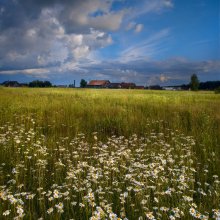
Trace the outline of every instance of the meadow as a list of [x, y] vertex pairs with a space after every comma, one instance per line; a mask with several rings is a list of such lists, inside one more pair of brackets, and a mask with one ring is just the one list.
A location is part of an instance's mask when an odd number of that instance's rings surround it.
[[170, 91], [130, 90], [62, 89], [56, 88], [6, 88], [0, 87], [0, 219], [84, 219], [96, 220], [101, 219], [125, 220], [164, 219], [220, 219], [220, 95], [211, 92]]

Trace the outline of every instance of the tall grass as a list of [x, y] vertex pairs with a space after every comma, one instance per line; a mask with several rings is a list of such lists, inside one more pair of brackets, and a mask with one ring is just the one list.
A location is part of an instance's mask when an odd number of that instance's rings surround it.
[[[179, 218], [184, 219], [199, 218], [203, 219], [210, 218], [218, 215], [219, 204], [219, 196], [220, 192], [218, 176], [220, 175], [220, 96], [210, 92], [186, 92], [131, 90], [54, 89], [0, 88], [0, 170], [1, 174], [0, 181], [2, 205], [0, 205], [0, 215], [10, 219], [16, 215], [20, 218], [33, 219], [41, 218], [48, 219], [87, 219], [91, 218], [96, 219], [114, 218], [114, 214], [123, 219], [147, 219], [158, 219]], [[23, 193], [26, 199], [21, 198]], [[10, 214], [6, 215], [8, 209]]]

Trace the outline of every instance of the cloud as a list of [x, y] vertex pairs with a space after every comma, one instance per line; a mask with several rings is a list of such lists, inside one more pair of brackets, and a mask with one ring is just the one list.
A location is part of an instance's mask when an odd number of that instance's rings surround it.
[[129, 22], [125, 29], [127, 31], [133, 30], [135, 33], [138, 33], [142, 31], [144, 26], [143, 24], [136, 24], [136, 22], [132, 22], [134, 21], [130, 22]]
[[0, 71], [0, 76], [1, 74], [10, 75], [14, 75], [19, 74], [30, 75], [36, 77], [47, 78], [47, 74], [51, 71], [50, 70], [43, 68], [39, 68], [37, 69], [26, 69], [10, 70], [6, 70]]
[[22, 0], [18, 1], [12, 0], [8, 0], [7, 3], [3, 1], [0, 11], [0, 29], [1, 33], [0, 38], [0, 71], [10, 67], [17, 69], [28, 69], [54, 67], [61, 68], [64, 66], [70, 66], [71, 63], [81, 62], [82, 59], [86, 60], [93, 53], [98, 49], [111, 45], [114, 41], [108, 31], [116, 31], [120, 26], [125, 12], [122, 10], [112, 11], [112, 5], [115, 0], [107, 1], [109, 0], [83, 0], [85, 1], [74, 0], [70, 1], [66, 0], [44, 0]]
[[109, 13], [105, 15], [97, 17], [91, 17], [89, 20], [88, 25], [93, 27], [97, 29], [106, 30], [115, 31], [119, 29], [121, 25], [123, 17], [125, 13], [126, 12], [122, 11], [119, 13]]
[[147, 59], [152, 58], [161, 51], [164, 47], [163, 45], [165, 40], [169, 37], [170, 31], [171, 30], [167, 28], [155, 33], [150, 36], [145, 40], [137, 44], [135, 44], [127, 48], [121, 52], [120, 59], [123, 62], [128, 62], [143, 59]]
[[164, 6], [168, 8], [173, 8], [174, 6], [174, 5], [172, 1], [173, 0], [165, 0], [164, 2]]
[[[57, 11], [57, 19], [65, 26], [66, 30], [70, 25], [74, 27], [73, 30], [81, 29], [82, 26], [87, 29], [91, 27], [96, 28], [96, 25], [103, 28], [108, 29], [108, 25], [111, 30], [118, 27], [122, 18], [124, 14], [120, 11], [113, 11], [111, 10], [114, 0], [109, 1], [107, 0], [82, 0], [84, 1], [76, 0], [22, 0], [18, 1], [12, 0], [3, 1], [2, 6], [0, 11], [0, 15], [2, 15], [1, 28], [22, 27], [28, 18], [29, 22], [30, 22], [38, 18], [44, 9], [52, 9]], [[108, 18], [112, 18], [115, 24], [110, 24]], [[96, 12], [101, 12], [101, 13], [96, 15]]]
[[119, 29], [123, 19], [126, 13], [126, 10], [112, 11], [112, 5], [114, 1], [100, 0], [92, 0], [94, 1], [87, 0], [83, 0], [85, 1], [80, 1], [76, 4], [67, 5], [63, 5], [61, 12], [59, 16], [59, 19], [64, 26], [68, 33], [75, 32], [85, 32], [89, 30], [87, 29], [92, 28], [101, 30], [106, 31], [115, 31]]
[[159, 78], [161, 82], [165, 82], [169, 80], [171, 77], [164, 75], [166, 74], [161, 74]]
[[[78, 0], [19, 0], [3, 1], [0, 11], [0, 29], [1, 33], [0, 40], [0, 55], [1, 71], [8, 68], [23, 69], [28, 69], [54, 67], [60, 68], [81, 62], [91, 59], [96, 50], [109, 46], [114, 43], [112, 36], [109, 32], [118, 30], [126, 19], [124, 18], [130, 16], [128, 8], [114, 10], [113, 4], [120, 0], [86, 0], [82, 1]], [[156, 8], [167, 7], [158, 0], [152, 1], [146, 0], [144, 5], [154, 10]], [[143, 24], [138, 24], [130, 22], [127, 29], [131, 29], [136, 33], [141, 32], [143, 28]], [[137, 58], [142, 52], [140, 47], [135, 49], [129, 48], [126, 57], [132, 59], [132, 51]], [[144, 13], [144, 11], [139, 11], [139, 13]], [[150, 55], [150, 48], [148, 53]]]
[[136, 24], [133, 20], [132, 22], [129, 22], [126, 28], [127, 31], [131, 30], [135, 28]]
[[51, 66], [59, 66], [67, 62], [87, 57], [91, 51], [97, 50], [99, 48], [105, 47], [113, 43], [113, 41], [110, 35], [103, 31], [92, 29], [90, 28], [87, 32], [82, 34], [78, 33], [66, 33], [65, 29], [56, 17], [56, 13], [51, 9], [43, 9], [40, 14], [38, 19], [33, 21], [32, 23], [28, 23], [22, 28], [15, 28], [3, 31], [0, 37], [0, 45], [1, 49], [0, 54], [1, 69], [11, 66], [15, 68], [31, 68]]
[[73, 54], [76, 59], [79, 59], [83, 57], [83, 58], [87, 56], [89, 53], [89, 47], [87, 45], [83, 45], [83, 46], [76, 47], [73, 51]]
[[144, 26], [142, 25], [144, 24], [137, 24], [135, 28], [135, 32], [137, 33], [141, 32]]
[[137, 6], [133, 8], [131, 13], [129, 15], [127, 19], [129, 20], [133, 20], [140, 17], [140, 16], [153, 13], [159, 13], [167, 9], [170, 9], [174, 7], [173, 1], [171, 0], [143, 0], [145, 1], [140, 1], [138, 5], [137, 3]]

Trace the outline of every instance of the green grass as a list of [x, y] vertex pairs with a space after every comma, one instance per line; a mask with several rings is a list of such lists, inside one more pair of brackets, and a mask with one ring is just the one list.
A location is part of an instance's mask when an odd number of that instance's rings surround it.
[[[54, 89], [6, 88], [0, 87], [0, 165], [1, 176], [0, 181], [0, 190], [7, 194], [0, 204], [0, 217], [5, 210], [11, 210], [9, 217], [16, 216], [19, 202], [11, 204], [9, 195], [24, 192], [35, 194], [34, 198], [26, 201], [20, 205], [24, 209], [25, 219], [36, 219], [40, 217], [47, 219], [87, 219], [95, 215], [94, 211], [100, 206], [105, 214], [107, 213], [107, 204], [103, 204], [103, 201], [112, 204], [110, 213], [116, 213], [119, 218], [137, 219], [141, 216], [150, 219], [150, 212], [157, 218], [166, 219], [170, 216], [175, 216], [175, 211], [171, 210], [177, 207], [186, 214], [181, 219], [193, 219], [189, 212], [189, 208], [194, 208], [205, 216], [213, 217], [213, 209], [219, 209], [219, 197], [220, 191], [218, 182], [213, 175], [220, 176], [220, 95], [209, 92], [169, 91], [121, 90], [65, 89]], [[159, 194], [169, 188], [179, 189], [181, 172], [176, 169], [184, 170], [187, 185], [187, 187], [182, 189], [182, 194], [191, 198], [197, 206], [188, 203], [177, 193], [172, 196], [165, 197]], [[68, 191], [70, 199], [64, 200], [64, 194], [59, 198], [55, 198], [52, 202], [40, 196], [39, 187], [47, 193], [56, 189], [60, 192]], [[130, 179], [125, 181], [125, 176], [130, 172], [134, 174], [135, 181], [147, 184], [152, 184], [157, 188], [154, 190], [137, 185], [137, 191], [128, 191], [127, 187], [135, 184]], [[142, 164], [154, 173], [153, 165], [156, 171], [162, 165], [165, 169], [153, 179], [148, 172], [133, 166], [137, 162]], [[75, 185], [73, 179], [67, 179], [69, 173], [82, 168], [78, 173], [74, 173]], [[152, 207], [169, 207], [168, 213], [156, 210]], [[98, 172], [102, 173], [98, 182], [90, 177]], [[64, 204], [64, 212], [59, 214], [58, 201]], [[176, 162], [161, 164], [161, 161], [170, 157]], [[53, 213], [49, 215], [47, 211], [50, 207], [54, 207]], [[72, 198], [78, 203], [75, 207], [71, 206]], [[103, 195], [96, 192], [102, 186]], [[11, 173], [14, 167], [20, 173]], [[103, 145], [110, 146], [105, 150], [101, 150]], [[93, 172], [91, 166], [101, 170]], [[80, 181], [82, 181], [82, 191], [76, 188], [81, 186]], [[79, 208], [80, 203], [85, 204], [84, 208]], [[111, 158], [115, 163], [111, 169]], [[83, 161], [87, 163], [90, 167], [82, 165]], [[106, 195], [107, 191], [111, 190], [112, 194]], [[129, 172], [123, 166], [131, 168]], [[205, 192], [206, 196], [202, 195], [201, 189]], [[90, 184], [83, 183], [87, 179]], [[164, 179], [160, 180], [160, 174]], [[100, 162], [100, 158], [105, 160]], [[169, 172], [170, 168], [174, 172]], [[195, 169], [195, 173], [190, 169]]]

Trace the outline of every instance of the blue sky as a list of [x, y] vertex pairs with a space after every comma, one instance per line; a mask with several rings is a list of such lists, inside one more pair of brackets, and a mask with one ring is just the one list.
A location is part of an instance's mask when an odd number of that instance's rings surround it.
[[20, 82], [28, 82], [36, 79], [49, 80], [55, 84], [71, 84], [75, 79], [77, 83], [83, 78], [88, 81], [94, 79], [107, 79], [113, 82], [134, 82], [140, 85], [151, 85], [155, 84], [166, 85], [175, 85], [189, 82], [191, 74], [196, 73], [201, 81], [220, 80], [220, 69], [219, 0], [141, 0], [137, 1], [131, 0], [50, 0], [0, 0], [0, 82], [7, 80], [16, 80]]

